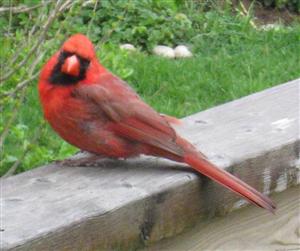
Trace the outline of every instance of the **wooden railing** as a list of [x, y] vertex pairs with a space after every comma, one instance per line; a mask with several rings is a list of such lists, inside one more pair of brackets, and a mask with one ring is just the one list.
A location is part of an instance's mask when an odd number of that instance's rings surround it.
[[[134, 250], [164, 238], [176, 235], [195, 223], [218, 214], [225, 214], [246, 204], [246, 203], [233, 193], [202, 176], [196, 174], [189, 167], [165, 160], [149, 157], [141, 157], [124, 161], [103, 159], [97, 160], [94, 167], [71, 167], [53, 164], [1, 180], [1, 250]], [[299, 109], [300, 79], [290, 82], [193, 115], [183, 119], [183, 125], [178, 129], [181, 134], [192, 142], [214, 162], [266, 194], [282, 191], [300, 182], [299, 163]]]

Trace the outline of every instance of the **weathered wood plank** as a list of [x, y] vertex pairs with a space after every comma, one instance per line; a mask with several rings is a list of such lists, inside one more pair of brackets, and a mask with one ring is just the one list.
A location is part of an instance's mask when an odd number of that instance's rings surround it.
[[[142, 157], [125, 161], [99, 160], [96, 167], [70, 167], [53, 164], [1, 180], [2, 194], [1, 206], [2, 210], [1, 219], [1, 242], [3, 250], [130, 250], [179, 233], [201, 219], [217, 213], [225, 213], [244, 204], [240, 198], [216, 184], [194, 173], [188, 167], [156, 158]], [[227, 169], [258, 189], [268, 194], [274, 191], [281, 191], [300, 181], [299, 168], [299, 91], [300, 79], [208, 110], [183, 119], [185, 124], [179, 130], [183, 135], [194, 143], [219, 166]]]
[[233, 213], [226, 217], [218, 217], [214, 219], [203, 221], [198, 224], [192, 229], [178, 236], [162, 241], [144, 249], [144, 251], [155, 251], [159, 250], [168, 251], [189, 251], [220, 250], [237, 251], [246, 250], [257, 251], [261, 250], [266, 251], [293, 251], [300, 250], [300, 213], [299, 209], [300, 201], [300, 186], [297, 186], [280, 193], [275, 194], [272, 198], [278, 202], [278, 208], [276, 215], [272, 215], [267, 212], [254, 207], [248, 207]]

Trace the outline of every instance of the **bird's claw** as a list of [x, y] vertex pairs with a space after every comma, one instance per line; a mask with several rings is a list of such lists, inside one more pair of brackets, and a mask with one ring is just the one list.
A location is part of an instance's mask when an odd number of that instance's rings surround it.
[[61, 166], [78, 167], [89, 167], [96, 166], [98, 165], [98, 161], [99, 159], [103, 159], [103, 156], [97, 155], [93, 155], [82, 157], [76, 158], [76, 154], [75, 157], [72, 157], [58, 162]]

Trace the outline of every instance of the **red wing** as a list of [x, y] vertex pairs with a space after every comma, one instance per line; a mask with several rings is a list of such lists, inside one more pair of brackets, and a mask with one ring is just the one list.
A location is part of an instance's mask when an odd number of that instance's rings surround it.
[[91, 108], [94, 111], [100, 111], [108, 116], [109, 123], [109, 128], [115, 132], [118, 135], [124, 138], [156, 147], [165, 150], [178, 156], [182, 156], [183, 154], [181, 147], [176, 144], [176, 134], [175, 132], [164, 118], [141, 100], [133, 90], [124, 82], [111, 74], [105, 74], [97, 84], [83, 85], [77, 87], [74, 93], [76, 97], [84, 98], [96, 106]]

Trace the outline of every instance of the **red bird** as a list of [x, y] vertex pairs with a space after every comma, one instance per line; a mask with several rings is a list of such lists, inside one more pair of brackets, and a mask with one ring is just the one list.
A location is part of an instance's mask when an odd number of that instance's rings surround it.
[[163, 157], [174, 161], [186, 163], [199, 172], [205, 175], [242, 196], [254, 204], [274, 212], [275, 206], [270, 199], [242, 181], [224, 170], [218, 168], [212, 163], [190, 143], [178, 135], [170, 125], [172, 119], [161, 115], [144, 102], [128, 84], [104, 68], [97, 59], [93, 45], [87, 37], [81, 34], [77, 34], [72, 36], [64, 43], [59, 51], [46, 63], [41, 72], [39, 83], [39, 93], [45, 117], [54, 129], [64, 140], [81, 149], [93, 153], [115, 158], [125, 158], [132, 157], [142, 154]]

